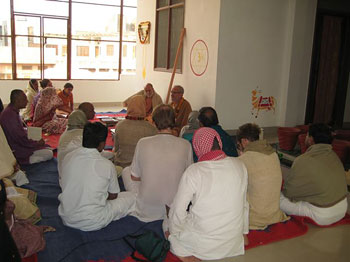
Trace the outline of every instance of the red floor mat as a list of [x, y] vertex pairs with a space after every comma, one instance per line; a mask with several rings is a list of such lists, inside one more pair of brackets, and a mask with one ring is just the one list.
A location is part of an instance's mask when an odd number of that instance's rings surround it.
[[257, 246], [263, 245], [282, 240], [292, 238], [303, 235], [308, 232], [308, 227], [304, 222], [303, 218], [291, 216], [293, 217], [290, 220], [285, 222], [275, 224], [270, 226], [264, 230], [250, 230], [248, 235], [249, 243], [245, 248], [246, 250]]

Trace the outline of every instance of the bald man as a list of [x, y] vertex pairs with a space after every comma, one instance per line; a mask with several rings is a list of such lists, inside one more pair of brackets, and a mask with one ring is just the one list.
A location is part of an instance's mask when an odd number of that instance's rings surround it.
[[183, 98], [184, 91], [183, 87], [179, 85], [176, 85], [172, 88], [171, 93], [171, 101], [172, 99], [171, 105], [173, 108], [175, 112], [175, 116], [176, 120], [175, 121], [174, 134], [178, 136], [182, 127], [186, 125], [187, 124], [189, 115], [192, 111], [192, 109], [190, 103], [186, 100]]
[[155, 92], [152, 84], [151, 83], [147, 83], [143, 90], [140, 91], [128, 98], [123, 102], [123, 106], [127, 107], [131, 99], [132, 98], [137, 95], [141, 95], [144, 96], [146, 104], [146, 116], [150, 116], [152, 113], [154, 108], [158, 105], [163, 103], [161, 97]]
[[27, 98], [25, 94], [22, 90], [16, 89], [12, 91], [10, 97], [10, 103], [3, 111], [0, 116], [0, 123], [6, 136], [9, 145], [15, 156], [17, 161], [20, 165], [25, 164], [31, 164], [40, 162], [48, 160], [52, 158], [53, 154], [52, 150], [48, 148], [43, 139], [39, 141], [35, 141], [28, 138], [27, 131], [23, 128], [23, 124], [19, 114], [19, 110], [25, 108], [28, 102]]

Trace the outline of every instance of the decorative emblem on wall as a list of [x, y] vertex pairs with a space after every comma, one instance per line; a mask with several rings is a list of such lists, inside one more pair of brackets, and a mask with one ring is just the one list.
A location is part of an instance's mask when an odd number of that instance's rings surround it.
[[209, 59], [209, 55], [208, 48], [206, 44], [203, 40], [197, 40], [193, 45], [191, 49], [190, 56], [190, 66], [192, 71], [196, 76], [200, 76], [204, 74], [207, 68]]
[[150, 43], [150, 25], [151, 25], [150, 21], [145, 21], [147, 22], [140, 22], [138, 26], [138, 32], [139, 40], [141, 44], [146, 44]]
[[262, 92], [259, 88], [257, 85], [257, 88], [253, 90], [252, 91], [252, 107], [251, 114], [256, 116], [254, 117], [257, 118], [260, 110], [263, 110], [268, 111], [273, 110], [273, 112], [275, 112], [275, 108], [276, 100], [273, 96], [262, 97], [264, 96], [260, 95]]
[[[148, 21], [144, 22], [140, 22], [138, 26], [138, 34], [139, 40], [142, 45], [151, 43], [150, 42], [150, 29], [151, 23]], [[143, 79], [146, 79], [146, 58], [147, 60], [146, 48], [147, 47], [143, 46], [142, 51], [143, 55], [142, 56], [142, 75]]]

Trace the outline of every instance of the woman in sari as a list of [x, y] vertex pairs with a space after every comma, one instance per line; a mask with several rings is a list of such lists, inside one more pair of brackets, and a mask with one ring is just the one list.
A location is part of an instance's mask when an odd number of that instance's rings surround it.
[[66, 128], [67, 122], [68, 120], [65, 118], [59, 118], [55, 112], [57, 108], [61, 106], [63, 102], [58, 96], [55, 89], [52, 87], [48, 87], [43, 90], [35, 109], [33, 123], [34, 127], [41, 127], [46, 132], [52, 134], [60, 134], [64, 132]]
[[28, 121], [32, 120], [33, 116], [33, 112], [32, 110], [34, 97], [38, 94], [38, 81], [35, 79], [31, 79], [28, 83], [28, 85], [25, 91], [25, 93], [27, 97], [28, 102], [26, 106], [27, 107], [23, 109], [22, 113], [22, 117], [24, 121]]

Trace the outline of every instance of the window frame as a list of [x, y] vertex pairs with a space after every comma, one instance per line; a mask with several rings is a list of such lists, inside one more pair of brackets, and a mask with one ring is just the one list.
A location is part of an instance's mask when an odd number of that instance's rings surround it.
[[[185, 11], [185, 0], [184, 0], [180, 3], [171, 4], [172, 0], [166, 0], [168, 1], [167, 5], [161, 7], [157, 7], [159, 6], [159, 1], [161, 0], [156, 0], [156, 14], [155, 41], [154, 62], [154, 71], [166, 72], [170, 72], [174, 71], [172, 65], [169, 65], [170, 61], [170, 50], [171, 42], [170, 44], [171, 30], [171, 13], [172, 15], [171, 9], [183, 6], [183, 12], [182, 23], [184, 27]], [[168, 10], [168, 29], [167, 42], [166, 47], [167, 49], [166, 68], [162, 67], [157, 67], [157, 55], [158, 45], [157, 41], [159, 32], [158, 28], [159, 12], [164, 10]], [[183, 59], [181, 59], [181, 62], [180, 67], [175, 70], [176, 73], [178, 73], [182, 74], [183, 64], [182, 66]], [[180, 54], [181, 58], [183, 58], [183, 47]], [[176, 47], [179, 44], [177, 43]]]
[[[137, 44], [136, 38], [135, 36], [135, 41], [129, 40], [123, 40], [124, 26], [123, 22], [124, 8], [133, 8], [137, 9], [137, 6], [124, 5], [124, 0], [120, 0], [120, 4], [114, 4], [94, 3], [84, 2], [77, 0], [48, 0], [54, 2], [60, 2], [67, 3], [68, 7], [68, 16], [62, 16], [45, 14], [20, 12], [14, 11], [14, 0], [5, 0], [10, 2], [10, 16], [11, 34], [6, 35], [0, 34], [0, 38], [9, 37], [11, 42], [12, 79], [0, 79], [1, 80], [27, 80], [31, 78], [18, 77], [17, 70], [18, 67], [16, 55], [17, 51], [16, 42], [16, 37], [20, 36], [23, 37], [33, 37], [33, 35], [16, 34], [15, 27], [16, 23], [15, 16], [36, 17], [40, 17], [40, 36], [34, 36], [40, 38], [40, 63], [38, 66], [40, 69], [40, 73], [41, 79], [45, 78], [45, 65], [44, 54], [45, 46], [43, 42], [46, 39], [56, 38], [63, 39], [67, 41], [65, 56], [67, 60], [67, 71], [66, 78], [58, 78], [60, 79], [50, 78], [53, 80], [88, 80], [111, 81], [119, 81], [123, 71], [122, 64], [123, 61], [122, 50], [123, 43], [132, 43]], [[99, 42], [104, 42], [108, 44], [108, 42], [119, 45], [119, 50], [113, 50], [113, 53], [119, 52], [119, 56], [117, 59], [118, 69], [116, 77], [112, 79], [96, 78], [72, 78], [72, 41], [97, 41], [93, 39], [80, 39], [72, 37], [72, 4], [75, 3], [84, 4], [92, 6], [96, 5], [109, 7], [108, 6], [118, 7], [120, 11], [119, 28], [119, 40], [99, 40]], [[44, 29], [43, 22], [45, 18], [67, 20], [67, 33], [66, 37], [48, 37], [44, 35]], [[100, 48], [99, 57], [103, 53]], [[92, 56], [95, 57], [95, 52]]]

